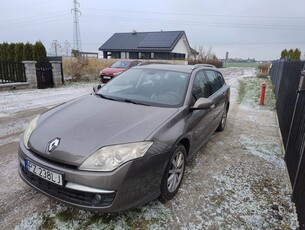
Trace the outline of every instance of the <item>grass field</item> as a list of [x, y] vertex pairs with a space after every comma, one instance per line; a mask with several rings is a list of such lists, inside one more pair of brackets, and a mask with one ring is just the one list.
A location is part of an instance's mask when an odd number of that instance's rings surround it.
[[249, 67], [256, 68], [262, 63], [258, 63], [256, 62], [257, 63], [251, 62], [252, 63], [239, 62], [226, 62], [228, 63], [224, 63], [223, 67]]
[[[266, 108], [267, 109], [274, 110], [276, 106], [276, 100], [274, 95], [272, 81], [267, 78], [250, 77], [242, 79], [238, 82], [240, 82], [239, 97], [239, 102], [246, 105], [250, 105], [256, 107]], [[265, 101], [264, 106], [259, 106], [262, 84], [265, 80], [266, 84], [266, 88]]]

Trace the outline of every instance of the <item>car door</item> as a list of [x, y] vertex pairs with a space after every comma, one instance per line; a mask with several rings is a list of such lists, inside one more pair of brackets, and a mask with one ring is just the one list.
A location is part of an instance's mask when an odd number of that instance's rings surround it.
[[[201, 110], [191, 110], [189, 116], [187, 124], [188, 124], [188, 130], [191, 136], [192, 140], [192, 147], [191, 154], [195, 154], [204, 143], [211, 134], [211, 126], [213, 119], [213, 109], [205, 109]], [[193, 82], [192, 91], [191, 93], [192, 97], [191, 107], [200, 97], [208, 98], [212, 95], [211, 88], [206, 81], [206, 77], [202, 69], [196, 75]]]
[[213, 113], [213, 117], [211, 129], [212, 129], [211, 132], [217, 128], [221, 119], [225, 106], [226, 88], [222, 86], [224, 86], [224, 82], [222, 76], [219, 72], [212, 70], [205, 70], [204, 72], [206, 76], [206, 79], [212, 92], [210, 97], [209, 97], [213, 102], [215, 106]]

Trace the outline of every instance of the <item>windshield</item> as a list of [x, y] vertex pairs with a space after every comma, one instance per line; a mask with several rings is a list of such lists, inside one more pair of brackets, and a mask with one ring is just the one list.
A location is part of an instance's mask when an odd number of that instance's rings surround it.
[[130, 69], [124, 72], [102, 87], [97, 93], [105, 98], [109, 99], [148, 105], [154, 106], [171, 107], [177, 107], [181, 106], [184, 100], [189, 80], [189, 74], [185, 73], [170, 71], [166, 70], [144, 69], [136, 68], [138, 69]]
[[129, 61], [117, 61], [111, 65], [110, 68], [126, 68], [126, 70], [129, 66], [131, 62]]

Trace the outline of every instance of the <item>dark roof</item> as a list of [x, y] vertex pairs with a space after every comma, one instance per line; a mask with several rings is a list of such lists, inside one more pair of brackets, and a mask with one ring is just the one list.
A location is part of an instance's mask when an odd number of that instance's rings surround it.
[[194, 55], [198, 55], [199, 53], [199, 52], [192, 48], [191, 49], [191, 54]]
[[116, 33], [105, 42], [98, 50], [105, 51], [127, 51], [132, 52], [132, 51], [136, 52], [147, 51], [172, 51], [180, 39], [186, 33], [183, 31], [163, 31], [159, 32], [143, 32], [121, 33]]

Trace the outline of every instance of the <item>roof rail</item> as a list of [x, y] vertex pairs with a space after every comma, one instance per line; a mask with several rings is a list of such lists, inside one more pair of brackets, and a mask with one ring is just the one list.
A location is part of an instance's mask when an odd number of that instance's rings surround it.
[[214, 65], [208, 64], [195, 64], [194, 66], [193, 64], [192, 70], [195, 70], [196, 68], [203, 67], [216, 68]]

